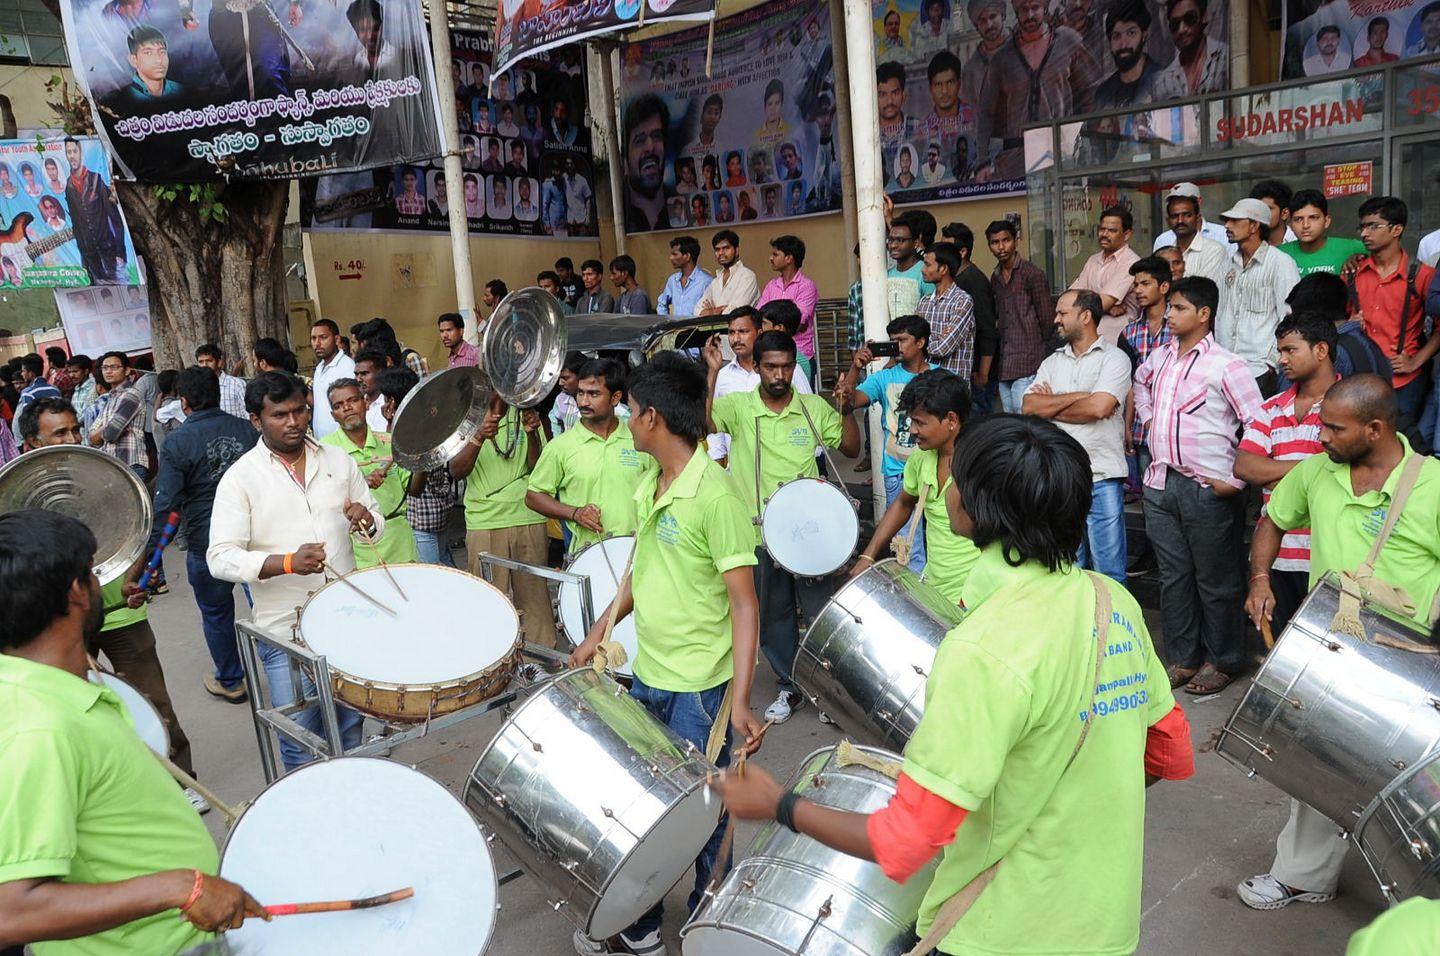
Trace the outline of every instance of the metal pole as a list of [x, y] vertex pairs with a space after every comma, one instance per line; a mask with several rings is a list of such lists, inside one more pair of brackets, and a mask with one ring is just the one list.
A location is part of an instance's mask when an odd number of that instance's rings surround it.
[[621, 172], [622, 155], [618, 133], [618, 89], [615, 83], [612, 62], [615, 46], [598, 44], [595, 51], [599, 64], [600, 83], [604, 107], [598, 120], [605, 143], [605, 152], [611, 196], [613, 230], [617, 255], [624, 254], [626, 249], [625, 216], [625, 196]]
[[1237, 91], [1250, 84], [1249, 26], [1251, 13], [1249, 0], [1231, 0], [1229, 15], [1229, 39], [1231, 55], [1231, 88]]
[[[841, 176], [845, 258], [848, 282], [852, 283], [860, 277], [859, 265], [850, 252], [858, 238], [854, 144], [851, 133], [852, 127], [850, 85], [842, 81], [835, 84], [835, 137], [840, 146]], [[831, 0], [828, 4], [832, 37], [832, 52], [834, 76], [843, 78], [847, 75], [849, 59], [845, 31], [843, 0]]]
[[455, 278], [457, 310], [465, 320], [464, 338], [473, 345], [480, 344], [470, 250], [469, 226], [464, 203], [463, 176], [455, 102], [456, 93], [452, 71], [451, 36], [448, 21], [448, 0], [433, 0], [430, 6], [432, 44], [438, 96], [441, 104], [442, 136], [449, 225]]
[[[850, 102], [850, 120], [854, 157], [854, 174], [865, 338], [870, 341], [887, 341], [886, 327], [889, 321], [887, 296], [885, 231], [879, 130], [874, 111], [877, 98], [873, 41], [873, 15], [870, 0], [843, 0]], [[876, 437], [877, 429], [872, 426], [872, 474], [878, 478], [883, 475], [884, 442]], [[884, 483], [877, 479], [873, 484], [875, 517], [877, 523], [885, 508]], [[878, 371], [882, 364], [877, 361], [871, 371]]]

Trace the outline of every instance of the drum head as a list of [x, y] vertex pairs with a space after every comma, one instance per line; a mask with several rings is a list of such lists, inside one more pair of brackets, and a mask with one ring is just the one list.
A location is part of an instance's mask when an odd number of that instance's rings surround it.
[[[593, 613], [599, 620], [618, 592], [618, 583], [634, 548], [634, 536], [617, 536], [591, 544], [577, 553], [567, 568], [570, 573], [588, 575], [591, 591]], [[570, 642], [578, 646], [586, 636], [581, 607], [581, 587], [565, 581], [559, 588], [559, 616]], [[632, 664], [639, 649], [633, 614], [616, 623], [611, 639], [625, 648], [628, 661], [615, 672], [628, 676], [632, 674]]]
[[496, 872], [489, 848], [473, 818], [446, 789], [423, 773], [384, 759], [347, 757], [307, 765], [272, 784], [246, 809], [225, 842], [220, 873], [265, 904], [363, 898], [413, 886], [413, 898], [370, 909], [279, 917], [269, 924], [254, 918], [224, 935], [235, 953], [306, 956], [322, 952], [389, 956], [400, 953], [469, 956], [484, 952], [494, 928], [498, 899]]
[[139, 691], [119, 677], [109, 673], [92, 670], [89, 674], [89, 681], [105, 686], [119, 696], [129, 713], [138, 736], [153, 752], [169, 758], [170, 742], [168, 731], [158, 711]]
[[518, 617], [511, 603], [492, 585], [465, 572], [433, 565], [407, 564], [388, 566], [406, 596], [397, 592], [383, 568], [377, 567], [351, 573], [345, 579], [397, 612], [393, 618], [367, 601], [341, 580], [330, 581], [311, 596], [300, 613], [300, 636], [313, 651], [326, 656], [330, 666], [353, 677], [392, 684], [434, 684], [463, 678], [494, 666], [512, 650], [518, 634]]
[[802, 478], [786, 483], [768, 498], [762, 517], [762, 538], [765, 548], [777, 564], [796, 575], [804, 577], [823, 577], [841, 568], [853, 553], [858, 539], [859, 525], [858, 515], [848, 496], [834, 485], [818, 478]]

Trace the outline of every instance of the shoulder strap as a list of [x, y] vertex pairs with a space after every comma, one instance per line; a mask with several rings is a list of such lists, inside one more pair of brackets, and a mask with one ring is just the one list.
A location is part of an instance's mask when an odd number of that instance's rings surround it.
[[1403, 466], [1383, 525], [1364, 561], [1355, 571], [1342, 571], [1339, 576], [1339, 592], [1337, 609], [1330, 622], [1330, 630], [1348, 634], [1361, 640], [1368, 640], [1361, 617], [1362, 602], [1366, 597], [1381, 605], [1406, 616], [1414, 616], [1416, 609], [1412, 599], [1403, 587], [1397, 587], [1374, 576], [1374, 567], [1383, 548], [1391, 534], [1416, 483], [1427, 457], [1413, 452]]
[[1396, 354], [1403, 354], [1409, 323], [1409, 309], [1412, 298], [1416, 293], [1414, 286], [1414, 281], [1418, 273], [1419, 262], [1412, 258], [1407, 273], [1405, 290], [1400, 318], [1399, 335], [1396, 346]]
[[1416, 483], [1427, 457], [1413, 452], [1402, 467], [1388, 511], [1386, 519], [1367, 556], [1358, 571], [1358, 576], [1368, 576], [1372, 574], [1382, 548], [1387, 542]]

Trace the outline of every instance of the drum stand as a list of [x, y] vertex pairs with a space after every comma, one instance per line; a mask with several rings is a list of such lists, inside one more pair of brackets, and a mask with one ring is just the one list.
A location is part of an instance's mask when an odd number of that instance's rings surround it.
[[[579, 589], [582, 618], [587, 632], [595, 624], [596, 616], [589, 576], [516, 561], [481, 552], [476, 557], [482, 577], [489, 583], [493, 584], [493, 568], [498, 567], [515, 572], [528, 574], [561, 584], [576, 584]], [[585, 634], [567, 636], [576, 647], [584, 640]]]

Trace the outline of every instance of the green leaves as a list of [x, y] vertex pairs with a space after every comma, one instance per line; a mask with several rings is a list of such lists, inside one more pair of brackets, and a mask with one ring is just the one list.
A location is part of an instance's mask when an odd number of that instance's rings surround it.
[[217, 184], [204, 183], [202, 184], [185, 184], [155, 185], [154, 190], [155, 197], [170, 202], [187, 202], [196, 206], [201, 221], [212, 221], [218, 224], [226, 223], [229, 218], [229, 211], [220, 199]]

